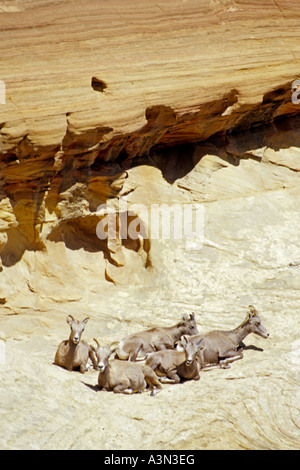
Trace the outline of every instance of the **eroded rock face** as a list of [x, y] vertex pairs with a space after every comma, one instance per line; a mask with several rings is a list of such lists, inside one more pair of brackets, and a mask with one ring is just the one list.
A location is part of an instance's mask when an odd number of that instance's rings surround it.
[[[2, 185], [6, 192], [1, 205], [3, 214], [1, 254], [3, 265], [9, 267], [19, 263], [26, 251], [47, 253], [50, 245], [62, 243], [67, 251], [83, 250], [96, 255], [99, 260], [99, 276], [117, 284], [141, 282], [139, 276], [151, 277], [154, 268], [155, 242], [152, 238], [149, 222], [149, 215], [153, 206], [199, 204], [227, 199], [252, 196], [269, 191], [298, 187], [300, 118], [295, 117], [245, 131], [234, 132], [213, 136], [205, 142], [172, 147], [154, 146], [149, 155], [137, 160], [127, 159], [120, 163], [103, 163], [98, 168], [65, 169], [57, 173], [45, 183], [45, 179]], [[135, 226], [137, 236], [130, 236], [130, 230]], [[102, 221], [103, 236], [99, 235]], [[141, 229], [144, 223], [146, 232]], [[2, 172], [8, 171], [8, 165]]]
[[[3, 420], [0, 448], [131, 448], [140, 449], [251, 448], [294, 449], [299, 445], [299, 378], [295, 370], [299, 361], [299, 308], [300, 254], [299, 237], [300, 105], [292, 102], [292, 85], [298, 77], [299, 35], [299, 6], [297, 1], [258, 2], [192, 0], [176, 2], [169, 0], [156, 4], [142, 1], [84, 2], [23, 1], [0, 2], [1, 42], [1, 74], [6, 86], [6, 104], [0, 104], [0, 252], [1, 264], [0, 365]], [[200, 381], [176, 387], [168, 386], [154, 400], [148, 396], [118, 397], [93, 390], [98, 374], [90, 371], [84, 380], [52, 365], [57, 344], [68, 335], [64, 316], [90, 317], [85, 339], [96, 337], [106, 346], [135, 331], [155, 325], [169, 326], [177, 322], [184, 313], [195, 312], [199, 331], [234, 328], [243, 321], [249, 303], [256, 305], [271, 336], [266, 340], [248, 337], [244, 359], [226, 370], [203, 374]], [[156, 237], [148, 221], [152, 206], [203, 207], [203, 238]], [[107, 236], [101, 238], [102, 222], [107, 224]], [[138, 237], [127, 236], [135, 228]]]

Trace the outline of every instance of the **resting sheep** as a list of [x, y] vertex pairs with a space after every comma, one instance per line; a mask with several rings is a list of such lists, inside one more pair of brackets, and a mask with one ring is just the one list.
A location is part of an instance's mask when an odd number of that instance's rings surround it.
[[184, 315], [181, 321], [175, 325], [170, 327], [156, 327], [133, 334], [121, 340], [116, 350], [116, 356], [120, 359], [132, 361], [139, 360], [145, 360], [150, 352], [174, 348], [175, 343], [180, 339], [182, 335], [196, 335], [198, 332], [194, 312], [190, 315]]
[[82, 374], [88, 369], [87, 364], [90, 357], [94, 366], [96, 368], [96, 363], [92, 348], [87, 342], [81, 340], [81, 336], [85, 328], [87, 322], [89, 318], [86, 318], [80, 322], [76, 320], [71, 315], [67, 315], [67, 322], [70, 326], [71, 332], [68, 340], [64, 340], [59, 345], [55, 356], [54, 363], [55, 364], [65, 368], [70, 371], [79, 369]]
[[181, 378], [199, 380], [201, 376], [199, 372], [200, 368], [196, 357], [200, 346], [201, 348], [202, 338], [198, 341], [190, 342], [186, 336], [181, 337], [181, 345], [184, 350], [162, 350], [149, 354], [149, 355], [146, 361], [146, 365], [152, 368], [161, 379], [161, 383], [179, 383]]
[[206, 370], [217, 367], [228, 368], [230, 363], [243, 358], [243, 339], [252, 332], [264, 338], [268, 338], [269, 334], [261, 322], [261, 320], [257, 311], [251, 304], [248, 309], [250, 309], [244, 321], [236, 328], [229, 331], [215, 330], [203, 335], [195, 335], [190, 338], [190, 342], [198, 343], [199, 339], [202, 339], [202, 346], [199, 350], [199, 355], [198, 355], [202, 368]]
[[94, 350], [96, 357], [99, 371], [98, 384], [101, 389], [109, 391], [111, 390], [115, 393], [131, 394], [144, 391], [148, 385], [151, 390], [151, 396], [153, 396], [161, 390], [162, 388], [154, 371], [150, 367], [135, 362], [131, 362], [114, 359], [113, 360], [109, 360], [113, 351], [109, 349], [101, 347], [96, 339], [94, 339], [97, 344], [97, 349]]

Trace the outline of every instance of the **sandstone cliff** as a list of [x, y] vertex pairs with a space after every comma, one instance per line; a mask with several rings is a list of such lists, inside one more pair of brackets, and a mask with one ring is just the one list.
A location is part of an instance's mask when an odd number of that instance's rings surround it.
[[[300, 253], [299, 238], [300, 105], [296, 88], [300, 75], [299, 2], [282, 0], [246, 1], [240, 0], [88, 1], [0, 1], [1, 56], [0, 61], [0, 226], [1, 286], [0, 338], [7, 350], [1, 368], [5, 430], [0, 436], [0, 445], [5, 448], [223, 448], [296, 448], [299, 441], [299, 384], [295, 369], [299, 362]], [[204, 375], [200, 382], [166, 389], [153, 400], [146, 396], [120, 397], [98, 394], [85, 385], [96, 384], [96, 374], [91, 372], [85, 379], [51, 365], [58, 342], [68, 336], [65, 315], [91, 316], [87, 336], [96, 336], [107, 345], [130, 332], [156, 324], [173, 325], [183, 313], [195, 311], [200, 330], [233, 328], [242, 321], [248, 304], [253, 302], [261, 312], [271, 339], [249, 339], [245, 359], [228, 370]], [[126, 231], [131, 223], [146, 225], [144, 209], [150, 210], [153, 205], [204, 207], [204, 237], [200, 240], [164, 239], [154, 237], [122, 238], [120, 225], [102, 241], [97, 234], [100, 221], [111, 213], [125, 218]], [[89, 418], [103, 399], [115, 412], [99, 410]], [[192, 406], [175, 415], [186, 396]], [[154, 419], [157, 432], [154, 436], [148, 423]], [[22, 397], [14, 383], [22, 381]], [[81, 409], [86, 420], [74, 416]], [[64, 418], [55, 415], [64, 408]], [[252, 342], [265, 352], [251, 348]]]

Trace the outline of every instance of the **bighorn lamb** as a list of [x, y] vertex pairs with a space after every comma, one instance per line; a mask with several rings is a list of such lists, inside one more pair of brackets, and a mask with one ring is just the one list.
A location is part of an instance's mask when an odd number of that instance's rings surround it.
[[76, 320], [70, 314], [66, 318], [71, 330], [69, 338], [70, 339], [62, 341], [59, 345], [55, 356], [54, 363], [55, 364], [65, 368], [70, 371], [79, 369], [82, 374], [88, 369], [87, 365], [89, 357], [92, 361], [94, 368], [97, 366], [93, 351], [90, 345], [86, 342], [81, 340], [81, 336], [85, 328], [87, 322], [89, 318], [86, 318], [80, 322]]
[[243, 339], [252, 332], [264, 338], [268, 338], [269, 334], [261, 322], [261, 320], [257, 311], [253, 305], [249, 305], [250, 310], [241, 325], [230, 331], [215, 330], [203, 335], [196, 335], [190, 338], [190, 342], [198, 343], [200, 338], [203, 340], [199, 349], [198, 357], [201, 363], [202, 369], [208, 370], [215, 367], [231, 367], [227, 364], [243, 358]]
[[153, 369], [159, 377], [161, 375], [161, 383], [179, 383], [181, 378], [199, 380], [200, 378], [200, 366], [197, 360], [197, 353], [202, 342], [202, 337], [198, 341], [190, 342], [186, 336], [183, 336], [180, 342], [183, 348], [183, 352], [175, 349], [163, 350], [151, 353], [148, 357], [145, 364]]
[[181, 321], [172, 327], [156, 327], [133, 334], [121, 340], [116, 350], [116, 354], [120, 359], [132, 361], [139, 360], [145, 360], [148, 354], [148, 353], [161, 350], [174, 348], [175, 343], [180, 339], [182, 335], [196, 335], [198, 332], [194, 313], [188, 315], [184, 315]]
[[151, 397], [163, 389], [154, 371], [150, 367], [135, 362], [131, 362], [114, 359], [109, 361], [109, 359], [113, 351], [109, 349], [101, 347], [96, 339], [93, 340], [97, 343], [97, 349], [94, 350], [97, 358], [98, 368], [100, 370], [98, 380], [98, 384], [100, 388], [108, 391], [111, 390], [115, 393], [131, 394], [144, 391], [148, 385], [151, 390]]

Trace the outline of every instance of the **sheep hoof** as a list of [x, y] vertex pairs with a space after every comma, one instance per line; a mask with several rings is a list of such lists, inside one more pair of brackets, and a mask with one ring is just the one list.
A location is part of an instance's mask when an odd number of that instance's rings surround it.
[[220, 364], [220, 368], [224, 369], [228, 369], [232, 367], [230, 365], [225, 363], [226, 364]]
[[153, 397], [162, 390], [160, 389], [156, 389], [158, 390], [152, 390], [150, 394], [150, 396], [154, 396]]

